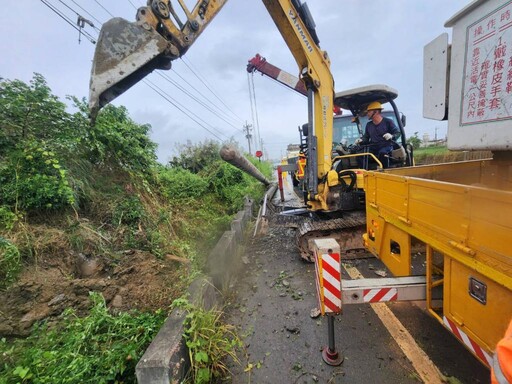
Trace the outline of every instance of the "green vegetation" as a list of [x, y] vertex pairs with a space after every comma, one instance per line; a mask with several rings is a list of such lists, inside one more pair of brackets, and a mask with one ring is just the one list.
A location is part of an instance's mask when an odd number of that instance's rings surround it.
[[123, 313], [113, 316], [107, 309], [103, 297], [96, 293], [90, 295], [93, 306], [88, 317], [78, 318], [72, 309], [66, 310], [63, 314], [61, 323], [58, 328], [49, 329], [45, 324], [35, 328], [31, 336], [24, 340], [18, 340], [9, 346], [4, 339], [0, 342], [0, 352], [7, 368], [0, 371], [1, 375], [0, 383], [115, 383], [137, 383], [133, 374], [136, 365], [147, 345], [158, 331], [166, 316], [164, 310], [153, 313]]
[[445, 146], [437, 145], [439, 146], [432, 146], [416, 149], [414, 153], [414, 158], [417, 165], [424, 164], [434, 164], [458, 161], [475, 160], [487, 158], [490, 158], [492, 155], [490, 151], [451, 151]]
[[439, 154], [443, 155], [449, 152], [448, 148], [444, 145], [438, 145], [436, 146], [432, 146], [420, 148], [416, 149], [415, 153], [421, 156], [428, 156], [439, 155]]
[[[81, 254], [93, 258], [98, 255], [111, 268], [119, 265], [130, 249], [144, 252], [145, 257], [162, 261], [166, 255], [191, 261], [191, 268], [185, 272], [177, 266], [168, 278], [175, 283], [175, 297], [168, 297], [168, 303], [181, 296], [189, 280], [203, 268], [209, 250], [228, 225], [233, 215], [242, 208], [245, 195], [259, 200], [265, 189], [260, 183], [220, 159], [219, 144], [212, 142], [183, 146], [180, 153], [167, 165], [158, 164], [155, 145], [149, 138], [150, 125], [134, 123], [124, 107], [106, 106], [97, 117], [95, 126], [90, 126], [86, 102], [70, 96], [74, 113], [67, 112], [66, 105], [53, 96], [42, 75], [36, 74], [30, 84], [15, 80], [0, 80], [0, 289], [8, 290], [22, 275], [24, 269], [44, 262], [68, 268], [66, 262]], [[11, 343], [3, 342], [1, 346], [8, 359], [0, 364], [0, 377], [6, 377], [7, 382], [53, 383], [64, 382], [127, 382], [133, 379], [134, 364], [126, 359], [137, 360], [164, 316], [160, 313], [124, 313], [114, 316], [106, 309], [104, 301], [93, 295], [93, 308], [88, 316], [81, 318], [71, 310], [67, 311], [56, 329], [47, 324], [39, 324], [28, 339]], [[251, 159], [266, 175], [270, 175], [271, 165]], [[72, 268], [64, 272], [69, 279], [78, 278]]]
[[242, 342], [234, 332], [233, 327], [222, 322], [222, 312], [214, 310], [207, 311], [200, 307], [193, 305], [185, 299], [178, 299], [172, 304], [176, 307], [185, 309], [187, 313], [184, 325], [185, 331], [184, 336], [189, 352], [189, 356], [192, 368], [188, 382], [199, 384], [211, 383], [214, 379], [218, 379], [226, 376], [229, 373], [224, 361], [229, 357], [238, 363], [236, 355], [236, 349], [242, 347]]
[[21, 259], [19, 251], [16, 246], [9, 241], [1, 237], [0, 238], [0, 273], [2, 277], [2, 280], [0, 280], [0, 288], [4, 287], [15, 281], [20, 271], [21, 267]]
[[410, 144], [413, 148], [415, 150], [419, 149], [421, 144], [421, 140], [418, 136], [419, 132], [415, 132], [413, 136], [410, 136], [407, 140], [407, 144]]
[[434, 145], [426, 147], [421, 147], [422, 140], [418, 136], [418, 132], [415, 132], [413, 136], [411, 136], [407, 139], [407, 143], [413, 147], [414, 151], [414, 160], [416, 165], [433, 164], [460, 161], [484, 159], [485, 158], [490, 158], [492, 155], [490, 151], [450, 151], [446, 145]]

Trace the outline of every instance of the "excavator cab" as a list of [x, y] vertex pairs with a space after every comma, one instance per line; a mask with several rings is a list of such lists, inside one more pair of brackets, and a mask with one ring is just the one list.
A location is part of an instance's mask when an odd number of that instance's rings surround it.
[[[379, 102], [382, 104], [390, 103], [392, 110], [383, 110], [383, 116], [391, 119], [400, 130], [400, 137], [393, 142], [393, 149], [389, 156], [389, 167], [393, 168], [413, 165], [413, 150], [411, 146], [407, 144], [405, 132], [406, 116], [400, 113], [394, 101], [398, 97], [398, 92], [394, 89], [386, 85], [379, 84], [366, 86], [339, 92], [335, 94], [334, 104], [342, 108], [351, 112], [353, 117], [353, 124], [357, 124], [360, 137], [363, 133], [368, 120], [365, 113], [368, 106], [371, 102]], [[364, 169], [370, 169], [375, 168], [376, 164], [368, 157], [364, 162]], [[353, 145], [347, 148], [348, 152], [356, 152]], [[335, 118], [334, 129], [334, 139], [336, 139], [336, 120]]]

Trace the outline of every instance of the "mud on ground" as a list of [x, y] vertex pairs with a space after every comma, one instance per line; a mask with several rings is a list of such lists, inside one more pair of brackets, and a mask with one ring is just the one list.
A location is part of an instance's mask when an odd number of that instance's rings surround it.
[[81, 254], [73, 255], [55, 254], [51, 256], [44, 256], [32, 265], [26, 267], [17, 282], [4, 291], [0, 291], [0, 337], [16, 337], [29, 335], [32, 324], [40, 320], [48, 320], [50, 324], [58, 320], [59, 315], [67, 308], [72, 307], [80, 314], [86, 314], [90, 307], [89, 292], [93, 291], [101, 293], [104, 297], [108, 306], [117, 311], [143, 310], [144, 311], [168, 308], [173, 299], [177, 296], [185, 283], [181, 282], [180, 275], [185, 274], [186, 262], [170, 257], [164, 257], [161, 261], [150, 253], [132, 250], [127, 250], [116, 260], [99, 257], [87, 257]]
[[[235, 325], [244, 345], [238, 356], [240, 364], [231, 362], [229, 366], [232, 374], [224, 382], [237, 384], [256, 383], [260, 384], [287, 383], [417, 383], [422, 382], [411, 362], [398, 345], [369, 304], [343, 306], [343, 314], [334, 317], [334, 339], [337, 352], [345, 359], [340, 366], [327, 365], [323, 360], [321, 350], [328, 345], [328, 319], [324, 316], [317, 316], [311, 311], [318, 307], [315, 265], [303, 261], [300, 257], [295, 238], [295, 229], [270, 224], [267, 234], [251, 240], [243, 257], [244, 269], [238, 280], [231, 288], [226, 322]], [[487, 383], [490, 374], [442, 325], [413, 303], [396, 303], [387, 305], [413, 336], [444, 376], [443, 381], [454, 383]], [[389, 274], [381, 262], [369, 254], [364, 254], [358, 259], [344, 259], [343, 264], [348, 267], [355, 267], [366, 277], [378, 278]], [[351, 279], [346, 270], [342, 267], [342, 280]]]
[[[279, 226], [270, 225], [267, 234], [254, 240], [245, 253], [245, 270], [232, 290], [233, 296], [227, 310], [227, 322], [235, 325], [245, 345], [239, 356], [240, 364], [230, 363], [231, 376], [225, 382], [236, 383], [365, 383], [375, 382], [398, 383], [418, 383], [414, 369], [387, 333], [374, 326], [379, 321], [369, 308], [347, 307], [343, 315], [335, 318], [336, 328], [335, 342], [339, 353], [345, 360], [341, 366], [328, 366], [322, 359], [322, 348], [328, 344], [327, 318], [311, 313], [318, 307], [315, 278], [315, 265], [303, 261], [300, 257], [295, 239], [295, 230]], [[351, 333], [340, 331], [340, 321]], [[384, 375], [385, 380], [375, 380]]]

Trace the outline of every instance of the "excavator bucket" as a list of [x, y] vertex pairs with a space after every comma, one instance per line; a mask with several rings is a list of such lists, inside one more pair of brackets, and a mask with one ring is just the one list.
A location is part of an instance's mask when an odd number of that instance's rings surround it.
[[150, 73], [155, 69], [171, 69], [171, 58], [167, 55], [171, 50], [170, 44], [153, 29], [149, 27], [147, 29], [137, 23], [129, 22], [121, 18], [114, 18], [103, 24], [96, 47], [91, 73], [89, 103], [91, 119], [95, 119], [99, 109], [114, 99]]

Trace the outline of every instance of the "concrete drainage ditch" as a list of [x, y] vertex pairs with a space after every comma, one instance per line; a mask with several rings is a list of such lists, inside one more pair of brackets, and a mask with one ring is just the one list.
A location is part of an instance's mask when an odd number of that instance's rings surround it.
[[[222, 306], [222, 293], [226, 291], [241, 266], [240, 246], [243, 242], [246, 226], [252, 220], [253, 201], [247, 198], [243, 210], [239, 211], [231, 223], [231, 229], [225, 232], [210, 253], [207, 260], [208, 276], [202, 276], [193, 281], [189, 288], [190, 300], [194, 305], [201, 305], [207, 310]], [[159, 384], [180, 383], [185, 376], [190, 366], [188, 351], [182, 336], [184, 332], [183, 325], [186, 313], [183, 309], [175, 309], [171, 313], [158, 333], [145, 352], [136, 367], [136, 376], [139, 384]]]

